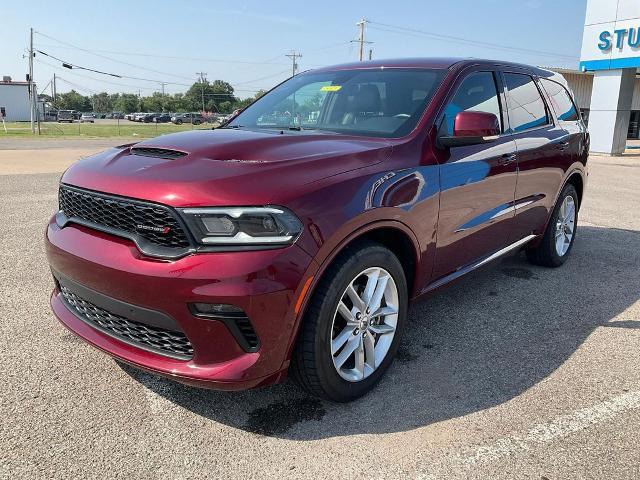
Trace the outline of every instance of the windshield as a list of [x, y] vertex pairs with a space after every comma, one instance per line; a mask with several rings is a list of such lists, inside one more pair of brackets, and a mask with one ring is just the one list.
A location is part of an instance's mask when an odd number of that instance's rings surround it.
[[317, 129], [356, 135], [384, 137], [399, 137], [410, 133], [416, 125], [445, 75], [446, 70], [414, 69], [377, 69], [373, 70], [350, 70], [302, 74], [287, 81], [262, 97], [233, 120], [227, 127], [271, 128], [286, 129]]

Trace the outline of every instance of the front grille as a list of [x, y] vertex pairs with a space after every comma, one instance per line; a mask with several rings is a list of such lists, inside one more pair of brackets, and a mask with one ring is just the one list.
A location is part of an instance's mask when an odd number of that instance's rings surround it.
[[136, 155], [167, 159], [173, 159], [182, 157], [188, 154], [185, 152], [174, 150], [158, 148], [140, 147], [132, 147], [130, 150], [131, 153]]
[[188, 238], [172, 210], [164, 206], [131, 199], [103, 194], [64, 185], [61, 185], [59, 191], [59, 207], [62, 213], [73, 220], [87, 222], [119, 232], [128, 237], [140, 237], [154, 245], [176, 249], [183, 249], [191, 246]]
[[193, 348], [186, 336], [181, 332], [168, 330], [143, 324], [112, 313], [85, 300], [61, 283], [60, 290], [67, 305], [84, 321], [95, 328], [109, 335], [139, 347], [176, 358], [183, 359], [190, 359], [193, 355]]

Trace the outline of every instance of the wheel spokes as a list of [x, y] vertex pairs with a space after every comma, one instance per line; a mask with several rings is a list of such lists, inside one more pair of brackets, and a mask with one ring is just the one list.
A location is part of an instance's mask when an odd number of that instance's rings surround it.
[[365, 353], [365, 362], [371, 369], [375, 369], [378, 365], [376, 365], [375, 356], [375, 340], [373, 336], [369, 334], [369, 335], [364, 336], [363, 340]]
[[367, 306], [369, 306], [376, 290], [379, 281], [380, 273], [380, 269], [376, 269], [367, 276], [367, 282], [364, 291], [362, 295], [362, 299]]
[[377, 334], [382, 335], [383, 335], [396, 332], [395, 331], [395, 327], [394, 326], [383, 323], [375, 325], [376, 324], [369, 326], [369, 330]]
[[396, 284], [391, 274], [381, 267], [370, 267], [357, 275], [345, 289], [342, 297], [337, 303], [334, 315], [329, 346], [334, 366], [341, 377], [349, 382], [358, 382], [368, 377], [378, 368], [386, 356], [393, 342], [399, 310], [398, 306], [400, 301]]
[[368, 305], [370, 311], [374, 311], [378, 310], [381, 304], [382, 299], [388, 283], [389, 278], [388, 274], [383, 276], [379, 276], [375, 290], [371, 299]]
[[345, 327], [336, 338], [332, 340], [331, 352], [334, 356], [349, 339], [353, 333], [353, 328], [349, 327]]
[[348, 359], [358, 348], [361, 343], [361, 336], [354, 336], [349, 340], [344, 348], [336, 358], [335, 356], [335, 364], [339, 369]]
[[343, 301], [340, 301], [339, 305], [338, 306], [338, 311], [347, 322], [348, 324], [352, 324], [356, 323], [356, 320], [353, 314], [349, 308], [345, 305]]
[[363, 379], [365, 374], [365, 353], [364, 346], [363, 337], [358, 337], [359, 342], [355, 351], [355, 364], [354, 369], [356, 373], [356, 379], [359, 380]]
[[354, 289], [353, 284], [350, 284], [346, 292], [348, 297], [349, 297], [355, 308], [361, 312], [366, 309], [366, 304], [363, 300]]

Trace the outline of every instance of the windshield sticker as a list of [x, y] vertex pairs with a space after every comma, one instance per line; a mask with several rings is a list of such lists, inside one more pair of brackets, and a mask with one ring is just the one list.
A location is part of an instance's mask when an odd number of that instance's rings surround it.
[[320, 91], [329, 92], [334, 92], [338, 91], [343, 87], [340, 85], [326, 85], [322, 87], [321, 87]]

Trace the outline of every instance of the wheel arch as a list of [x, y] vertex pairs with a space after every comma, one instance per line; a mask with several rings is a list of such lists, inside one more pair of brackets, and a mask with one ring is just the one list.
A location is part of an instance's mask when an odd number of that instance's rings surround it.
[[573, 185], [577, 192], [578, 196], [578, 210], [581, 206], [582, 202], [584, 190], [584, 184], [583, 173], [579, 170], [574, 170], [567, 178], [560, 192], [569, 184]]
[[369, 223], [359, 228], [340, 241], [334, 249], [321, 260], [318, 268], [314, 274], [307, 290], [300, 293], [304, 298], [298, 300], [300, 307], [295, 316], [295, 323], [287, 351], [286, 361], [289, 361], [298, 338], [302, 322], [304, 318], [309, 301], [316, 291], [327, 270], [338, 257], [347, 249], [367, 240], [376, 242], [386, 247], [397, 256], [403, 268], [407, 282], [409, 300], [415, 296], [417, 279], [419, 278], [419, 271], [421, 256], [420, 245], [417, 238], [411, 229], [404, 223], [394, 220]]

